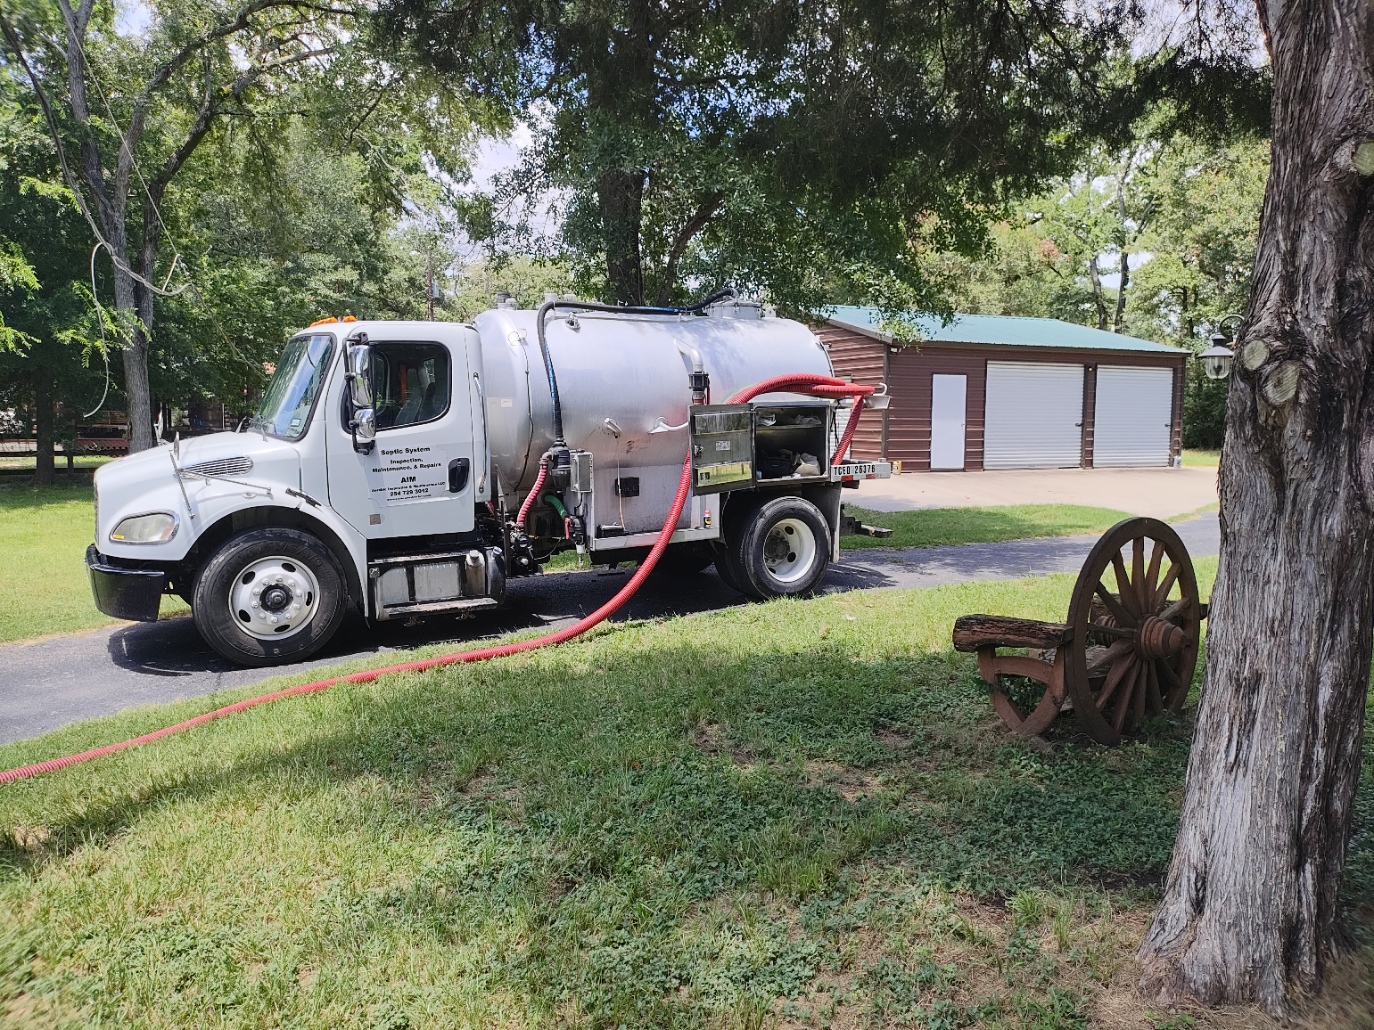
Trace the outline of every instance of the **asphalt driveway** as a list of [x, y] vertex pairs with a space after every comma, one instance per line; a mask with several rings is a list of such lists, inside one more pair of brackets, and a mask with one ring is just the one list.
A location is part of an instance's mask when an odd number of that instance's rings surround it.
[[[275, 675], [333, 665], [346, 659], [375, 654], [379, 665], [402, 661], [406, 650], [438, 643], [464, 644], [530, 627], [561, 627], [596, 609], [620, 588], [629, 570], [550, 574], [512, 582], [507, 608], [461, 620], [440, 617], [410, 628], [392, 623], [369, 629], [360, 619], [342, 628], [328, 648], [312, 661], [270, 670], [244, 669], [232, 666], [202, 643], [189, 617], [148, 624], [125, 624], [84, 634], [0, 647], [0, 743], [29, 738], [81, 719], [112, 713], [131, 706], [202, 696], [226, 688], [249, 685]], [[1063, 572], [1076, 573], [1096, 539], [1096, 535], [942, 547], [846, 552], [826, 580], [826, 592], [880, 587], [916, 588], [979, 580], [1009, 579]], [[710, 571], [690, 578], [652, 577], [614, 619], [620, 621], [695, 613], [745, 603]], [[1214, 514], [1175, 525], [1193, 557], [1217, 554], [1220, 527]]]

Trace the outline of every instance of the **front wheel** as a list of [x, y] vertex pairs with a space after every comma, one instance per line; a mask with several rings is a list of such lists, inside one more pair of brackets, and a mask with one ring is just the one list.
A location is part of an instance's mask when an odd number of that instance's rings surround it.
[[346, 614], [347, 594], [342, 571], [332, 551], [314, 536], [295, 530], [279, 528], [249, 530], [225, 542], [206, 563], [196, 583], [191, 611], [198, 630], [207, 643], [228, 660], [247, 666], [268, 666], [301, 660], [321, 649], [335, 633]]
[[783, 495], [759, 505], [742, 523], [737, 547], [730, 550], [735, 561], [731, 571], [738, 579], [746, 579], [757, 596], [768, 597], [805, 595], [814, 591], [826, 573], [830, 559], [831, 537], [829, 526], [820, 511], [806, 499]]

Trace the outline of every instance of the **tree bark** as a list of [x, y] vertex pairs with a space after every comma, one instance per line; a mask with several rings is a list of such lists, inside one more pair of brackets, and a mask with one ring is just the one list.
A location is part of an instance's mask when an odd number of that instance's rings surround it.
[[37, 486], [52, 486], [55, 480], [54, 443], [54, 405], [52, 372], [48, 366], [40, 362], [35, 364], [33, 384], [34, 388], [36, 450], [36, 463], [33, 484]]
[[621, 304], [638, 305], [643, 304], [644, 290], [640, 237], [641, 232], [644, 173], [637, 169], [626, 170], [617, 168], [602, 172], [598, 189], [598, 200], [601, 213], [608, 279], [614, 300]]
[[1273, 163], [1262, 216], [1252, 294], [1230, 388], [1220, 485], [1222, 542], [1218, 579], [1212, 599], [1206, 680], [1198, 715], [1179, 833], [1162, 901], [1141, 949], [1142, 988], [1166, 1000], [1192, 998], [1207, 1003], [1254, 1001], [1282, 1016], [1294, 991], [1319, 989], [1337, 929], [1337, 900], [1358, 781], [1374, 618], [1374, 177], [1374, 20], [1363, 0], [1328, 0], [1303, 6], [1275, 1], [1263, 8], [1274, 71]]
[[1113, 331], [1119, 334], [1122, 330], [1128, 285], [1130, 280], [1129, 253], [1123, 245], [1120, 256], [1120, 283], [1117, 294], [1113, 324]]
[[1095, 254], [1089, 258], [1088, 265], [1089, 269], [1091, 286], [1098, 317], [1098, 329], [1106, 331], [1108, 323], [1108, 316], [1103, 293], [1098, 262], [1098, 256]]

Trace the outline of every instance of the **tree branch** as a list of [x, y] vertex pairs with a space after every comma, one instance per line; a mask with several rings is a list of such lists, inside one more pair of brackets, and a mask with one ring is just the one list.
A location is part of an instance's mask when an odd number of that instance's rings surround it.
[[300, 53], [245, 69], [228, 88], [217, 96], [207, 88], [206, 97], [185, 137], [168, 157], [151, 182], [150, 187], [161, 193], [208, 133], [216, 117], [222, 112], [224, 104], [238, 100], [264, 73], [334, 53], [336, 47], [327, 47]]
[[665, 263], [663, 276], [658, 288], [656, 302], [661, 306], [666, 305], [671, 299], [671, 291], [676, 282], [678, 264], [691, 240], [699, 233], [719, 211], [724, 202], [724, 192], [716, 191], [705, 198], [675, 236], [669, 250]]

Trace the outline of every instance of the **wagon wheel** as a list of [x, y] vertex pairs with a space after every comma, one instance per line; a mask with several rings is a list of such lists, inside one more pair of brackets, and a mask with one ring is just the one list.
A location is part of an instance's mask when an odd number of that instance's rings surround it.
[[[995, 656], [995, 648], [986, 648], [979, 651], [980, 674], [991, 687], [992, 706], [1015, 736], [1026, 738], [1036, 736], [1044, 731], [1058, 715], [1064, 700], [1064, 659], [1061, 652], [1050, 662], [1027, 656]], [[1043, 684], [1046, 689], [1032, 705], [1029, 697], [1014, 700], [1003, 680], [1003, 676], [1014, 676]]]
[[1069, 638], [1065, 672], [1066, 688], [1082, 727], [1099, 743], [1116, 744], [1125, 728], [1137, 728], [1146, 718], [1182, 708], [1192, 679], [1197, 659], [1202, 609], [1191, 559], [1174, 529], [1153, 518], [1130, 518], [1115, 525], [1093, 547], [1078, 578], [1068, 613]]

